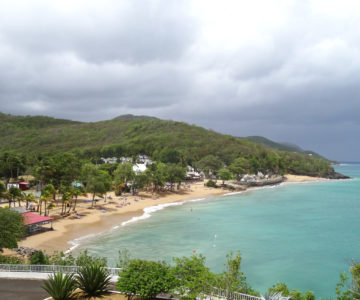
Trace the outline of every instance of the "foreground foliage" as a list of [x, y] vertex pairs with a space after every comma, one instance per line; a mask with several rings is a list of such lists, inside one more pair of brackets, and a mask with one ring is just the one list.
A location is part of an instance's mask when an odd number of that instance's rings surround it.
[[268, 294], [276, 295], [280, 295], [284, 297], [288, 297], [293, 300], [315, 300], [315, 296], [313, 292], [311, 291], [307, 291], [303, 293], [302, 293], [298, 290], [292, 290], [290, 291], [285, 283], [278, 283], [269, 289]]
[[240, 251], [235, 255], [231, 252], [227, 257], [224, 273], [218, 274], [213, 273], [205, 264], [206, 258], [202, 255], [194, 255], [190, 257], [181, 257], [173, 259], [174, 264], [170, 265], [164, 262], [158, 262], [136, 259], [130, 259], [127, 254], [121, 253], [120, 259], [123, 270], [119, 275], [119, 279], [117, 285], [118, 290], [127, 294], [129, 299], [135, 294], [147, 299], [155, 297], [158, 293], [171, 293], [183, 299], [194, 299], [203, 294], [211, 294], [213, 288], [225, 289], [228, 293], [236, 291], [253, 295], [260, 295], [250, 288], [246, 282], [246, 278], [241, 271], [241, 262]]
[[108, 272], [101, 264], [97, 263], [90, 263], [80, 268], [77, 277], [78, 287], [84, 292], [86, 296], [91, 297], [99, 297], [106, 293], [107, 290], [110, 283], [111, 278]]
[[0, 207], [0, 252], [2, 252], [4, 248], [16, 248], [18, 240], [24, 235], [25, 229], [23, 223], [23, 219], [22, 215], [17, 212], [9, 210], [8, 208], [4, 208]]
[[74, 274], [63, 274], [62, 272], [51, 275], [48, 280], [44, 282], [43, 289], [55, 300], [63, 300], [72, 299], [72, 296], [74, 296], [73, 292], [77, 287], [78, 286], [77, 281]]
[[171, 271], [171, 267], [164, 262], [157, 262], [138, 259], [130, 260], [130, 261], [121, 273], [120, 277], [117, 284], [117, 289], [127, 295], [130, 300], [133, 295], [137, 294], [144, 298], [153, 298], [160, 293], [165, 293], [171, 290], [176, 286], [174, 274]]

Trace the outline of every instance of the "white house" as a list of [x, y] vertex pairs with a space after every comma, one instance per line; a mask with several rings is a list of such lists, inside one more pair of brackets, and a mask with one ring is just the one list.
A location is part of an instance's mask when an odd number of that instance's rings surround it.
[[137, 174], [144, 172], [147, 168], [146, 164], [136, 164], [134, 165], [133, 166], [133, 171]]

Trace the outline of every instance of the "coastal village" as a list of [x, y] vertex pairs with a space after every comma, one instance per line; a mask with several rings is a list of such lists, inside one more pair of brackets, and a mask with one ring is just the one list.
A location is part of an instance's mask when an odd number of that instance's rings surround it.
[[[291, 175], [283, 176], [258, 173], [253, 175], [243, 174], [235, 180], [232, 174], [227, 173], [216, 176], [211, 170], [207, 170], [207, 174], [202, 170], [187, 166], [175, 187], [175, 182], [164, 181], [162, 186], [156, 188], [152, 185], [138, 189], [131, 186], [135, 183], [130, 181], [117, 183], [121, 188], [122, 192], [110, 189], [115, 185], [109, 185], [109, 189], [100, 193], [89, 193], [83, 183], [79, 181], [71, 181], [71, 186], [75, 192], [67, 198], [58, 190], [53, 189], [50, 195], [46, 189], [47, 182], [35, 179], [33, 175], [21, 175], [18, 179], [10, 178], [6, 185], [6, 190], [0, 195], [1, 207], [9, 207], [23, 216], [24, 224], [27, 228], [25, 237], [20, 241], [21, 253], [26, 253], [27, 247], [29, 253], [33, 253], [34, 248], [52, 251], [58, 250], [67, 251], [70, 247], [69, 241], [91, 232], [100, 232], [106, 228], [92, 228], [91, 223], [97, 223], [101, 218], [111, 216], [112, 222], [119, 223], [119, 214], [122, 222], [126, 222], [126, 214], [142, 214], [143, 209], [149, 206], [198, 198], [219, 195], [231, 192], [240, 192], [252, 187], [256, 187], [279, 184], [285, 180], [296, 181], [309, 181], [322, 179], [306, 176], [299, 176]], [[136, 159], [129, 157], [101, 157], [102, 165], [131, 165], [133, 175], [141, 175], [153, 164], [153, 160], [147, 155], [138, 155]], [[78, 225], [76, 232], [68, 232], [71, 225]], [[86, 224], [83, 228], [80, 224]]]
[[[150, 217], [154, 213], [167, 207], [212, 198], [216, 201], [221, 201], [223, 195], [251, 192], [256, 189], [292, 182], [320, 181], [344, 176], [335, 172], [328, 162], [305, 154], [280, 152], [262, 147], [261, 157], [252, 153], [233, 158], [227, 164], [217, 156], [210, 154], [195, 160], [191, 159], [192, 153], [185, 155], [183, 150], [164, 148], [160, 151], [154, 151], [154, 156], [140, 154], [129, 156], [86, 155], [73, 152], [50, 152], [43, 156], [36, 154], [22, 155], [15, 152], [6, 151], [0, 154], [0, 220], [4, 239], [0, 245], [3, 252], [0, 256], [0, 276], [36, 276], [28, 272], [35, 272], [39, 279], [47, 279], [48, 288], [36, 285], [37, 292], [45, 290], [53, 296], [56, 280], [62, 286], [69, 275], [74, 277], [74, 288], [60, 289], [69, 293], [80, 292], [82, 299], [93, 293], [79, 283], [81, 276], [89, 277], [84, 272], [91, 272], [86, 268], [93, 268], [93, 274], [103, 274], [103, 286], [96, 295], [104, 295], [110, 299], [124, 299], [130, 295], [138, 294], [145, 298], [153, 298], [162, 292], [166, 292], [165, 298], [170, 299], [174, 293], [181, 297], [189, 293], [184, 280], [177, 280], [172, 274], [191, 276], [191, 268], [204, 270], [192, 277], [188, 284], [201, 280], [207, 284], [196, 283], [192, 295], [193, 300], [203, 293], [206, 297], [235, 300], [262, 300], [259, 293], [247, 285], [245, 278], [240, 280], [240, 252], [227, 254], [228, 267], [237, 266], [234, 275], [240, 283], [234, 288], [227, 287], [226, 273], [216, 274], [205, 266], [205, 258], [193, 248], [192, 257], [174, 258], [175, 265], [170, 265], [166, 262], [156, 262], [129, 257], [119, 251], [119, 264], [108, 266], [106, 257], [93, 256], [80, 247], [83, 238], [112, 231]], [[159, 288], [153, 291], [152, 280], [142, 279], [159, 267], [169, 270], [159, 282]], [[282, 163], [290, 159], [297, 163], [291, 174], [286, 173], [287, 167]], [[134, 285], [128, 285], [132, 280], [145, 285], [152, 290], [151, 295]], [[97, 286], [93, 277], [89, 286]], [[113, 152], [106, 149], [102, 152]], [[191, 206], [188, 213], [192, 213]]]

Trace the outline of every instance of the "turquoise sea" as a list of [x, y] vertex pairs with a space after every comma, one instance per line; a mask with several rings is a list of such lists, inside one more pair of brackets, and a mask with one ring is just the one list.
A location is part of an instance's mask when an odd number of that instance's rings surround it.
[[173, 256], [191, 256], [194, 250], [207, 256], [207, 264], [213, 271], [220, 272], [223, 268], [226, 254], [231, 250], [242, 250], [242, 268], [252, 286], [263, 293], [276, 282], [286, 282], [290, 288], [314, 291], [317, 297], [335, 296], [335, 286], [339, 279], [339, 272], [348, 271], [352, 259], [360, 260], [360, 164], [343, 164], [336, 167], [337, 171], [352, 177], [352, 180], [346, 180], [304, 183], [293, 183], [236, 194], [185, 203], [181, 205], [171, 206], [162, 209], [150, 208], [141, 220], [122, 226], [116, 226], [113, 230], [82, 241], [75, 253], [86, 248], [90, 253], [108, 257], [109, 263], [115, 266], [119, 249], [128, 249], [134, 257], [170, 261]]

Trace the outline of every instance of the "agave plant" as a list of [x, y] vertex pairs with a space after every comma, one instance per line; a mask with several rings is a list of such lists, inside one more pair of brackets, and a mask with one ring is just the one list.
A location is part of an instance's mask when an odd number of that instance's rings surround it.
[[91, 297], [100, 297], [105, 294], [108, 289], [110, 282], [111, 278], [108, 271], [99, 264], [100, 263], [94, 263], [88, 264], [84, 266], [79, 269], [77, 279], [79, 288], [84, 292], [86, 296]]
[[74, 274], [64, 274], [60, 272], [61, 273], [56, 273], [48, 277], [50, 278], [44, 283], [43, 288], [54, 300], [63, 300], [72, 299], [73, 296], [75, 296], [73, 292], [77, 287], [77, 281]]

